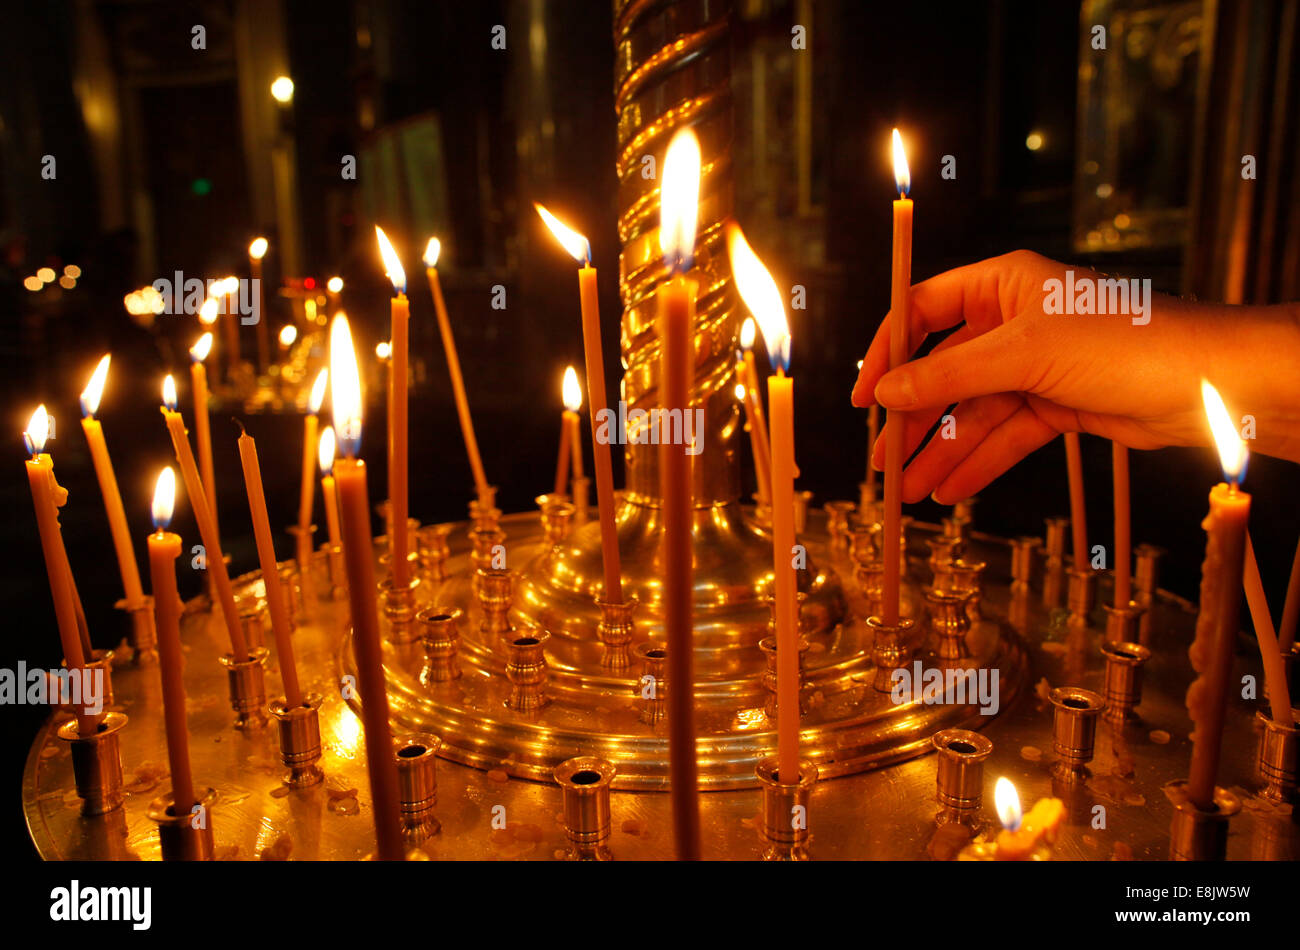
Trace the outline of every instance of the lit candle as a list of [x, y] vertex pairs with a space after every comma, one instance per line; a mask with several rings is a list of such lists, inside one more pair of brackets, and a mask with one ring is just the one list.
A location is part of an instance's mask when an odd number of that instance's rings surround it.
[[249, 658], [248, 648], [240, 623], [215, 521], [208, 506], [203, 482], [195, 462], [181, 415], [176, 410], [177, 399], [174, 379], [170, 374], [165, 377], [162, 390], [163, 402], [161, 409], [170, 435], [205, 551], [204, 555], [206, 568], [212, 580], [216, 600], [220, 607], [232, 646], [232, 653], [237, 662], [246, 662]]
[[1210, 512], [1202, 524], [1208, 534], [1195, 636], [1188, 654], [1198, 676], [1187, 692], [1187, 708], [1194, 723], [1193, 752], [1187, 792], [1189, 800], [1199, 809], [1212, 812], [1224, 723], [1231, 685], [1234, 646], [1236, 641], [1243, 584], [1247, 525], [1250, 511], [1250, 496], [1237, 487], [1249, 455], [1218, 392], [1204, 379], [1201, 385], [1207, 418], [1215, 439], [1226, 481], [1215, 486], [1210, 493]]
[[748, 244], [739, 228], [733, 224], [727, 230], [729, 254], [737, 291], [760, 325], [775, 373], [768, 378], [768, 401], [770, 405], [772, 530], [775, 597], [777, 688], [778, 782], [796, 786], [799, 781], [799, 702], [797, 588], [794, 560], [796, 556], [794, 478], [793, 381], [786, 373], [790, 360], [791, 344], [789, 327], [780, 292], [774, 280]]
[[213, 338], [211, 332], [205, 332], [190, 349], [192, 383], [194, 398], [194, 411], [199, 463], [208, 502], [214, 525], [219, 527], [217, 496], [214, 473], [208, 402], [208, 386], [204, 362], [211, 348]]
[[340, 296], [344, 286], [344, 282], [342, 278], [337, 276], [329, 278], [326, 285], [328, 310], [331, 314], [337, 310], [340, 302]]
[[321, 433], [319, 440], [318, 458], [322, 476], [322, 500], [325, 508], [329, 542], [332, 549], [340, 544], [338, 507], [335, 480], [332, 474], [336, 445], [333, 427], [328, 425]]
[[743, 322], [740, 333], [742, 353], [737, 370], [746, 391], [746, 408], [755, 458], [756, 478], [760, 503], [771, 503], [770, 481], [770, 447], [767, 424], [764, 415], [760, 389], [752, 349], [756, 334], [754, 321], [752, 317]]
[[598, 509], [600, 518], [604, 588], [604, 599], [609, 602], [623, 603], [622, 585], [610, 443], [618, 439], [611, 425], [600, 421], [608, 417], [598, 294], [597, 271], [591, 264], [590, 243], [585, 236], [567, 227], [542, 206], [534, 204], [540, 216], [565, 250], [581, 264], [578, 272], [590, 425], [592, 434]]
[[389, 387], [391, 396], [389, 430], [390, 508], [391, 516], [390, 567], [394, 588], [404, 588], [409, 584], [408, 537], [408, 410], [409, 303], [405, 294], [405, 274], [399, 258], [382, 229], [376, 226], [376, 234], [386, 271], [392, 283], [395, 294], [390, 303], [391, 327], [391, 360], [389, 374]]
[[1071, 511], [1071, 532], [1073, 552], [1073, 570], [1078, 571], [1090, 571], [1090, 566], [1087, 551], [1087, 532], [1085, 498], [1079, 433], [1069, 432], [1063, 435], [1066, 450], [1069, 492]]
[[281, 586], [255, 441], [241, 426], [241, 434], [238, 439], [238, 446], [268, 609], [276, 643], [281, 676], [285, 691], [285, 706], [291, 710], [303, 704], [294, 658], [286, 593]]
[[141, 605], [144, 597], [138, 567], [132, 546], [120, 492], [106, 444], [101, 423], [95, 417], [102, 395], [110, 364], [111, 355], [105, 355], [100, 361], [80, 399], [83, 414], [82, 427], [89, 447], [108, 519], [124, 591], [125, 602], [128, 609], [135, 609]]
[[565, 407], [562, 416], [561, 435], [554, 490], [557, 495], [566, 493], [571, 460], [575, 480], [583, 477], [581, 446], [579, 436], [579, 411], [582, 403], [582, 393], [574, 367], [568, 366], [565, 372], [562, 385], [562, 399]]
[[[897, 368], [907, 361], [909, 353], [910, 296], [913, 202], [907, 197], [910, 191], [910, 173], [900, 134], [895, 128], [892, 134], [894, 171], [899, 198], [893, 202], [890, 331], [890, 369]], [[904, 458], [905, 414], [894, 410], [892, 424], [888, 426], [884, 486], [883, 563], [883, 597], [881, 607], [881, 622], [892, 627], [899, 623], [901, 592], [901, 485]]]
[[[663, 614], [667, 648], [668, 710], [671, 802], [677, 855], [680, 860], [700, 859], [698, 788], [694, 697], [692, 520], [693, 504], [689, 447], [662, 437], [659, 457], [663, 534], [660, 562], [663, 566]], [[686, 276], [693, 264], [701, 159], [697, 138], [688, 128], [675, 133], [664, 160], [660, 199], [661, 213], [659, 240], [665, 263], [672, 277], [659, 287], [657, 327], [661, 343], [661, 407], [667, 414], [678, 413], [684, 422], [690, 410], [690, 389], [694, 360], [692, 329], [697, 283]]]
[[1114, 606], [1123, 608], [1129, 605], [1131, 598], [1131, 530], [1129, 460], [1127, 448], [1118, 442], [1112, 442], [1112, 453], [1114, 508], [1115, 559]]
[[1050, 856], [1050, 845], [1054, 842], [1059, 825], [1064, 815], [1064, 803], [1058, 798], [1040, 799], [1027, 814], [1022, 815], [1018, 794], [1011, 780], [1001, 777], [995, 783], [995, 805], [1004, 827], [998, 834], [994, 843], [996, 860], [1041, 860]]
[[305, 573], [308, 569], [312, 547], [310, 527], [314, 502], [314, 472], [317, 454], [318, 415], [324, 398], [328, 381], [328, 369], [322, 369], [314, 381], [309, 400], [308, 413], [304, 421], [304, 432], [298, 525], [297, 551], [300, 570]]
[[[31, 458], [26, 463], [41, 544], [55, 610], [58, 632], [67, 669], [84, 676], [87, 654], [80, 635], [71, 576], [58, 518], [59, 499], [50, 456], [42, 454], [49, 431], [49, 417], [42, 404], [34, 413], [23, 436]], [[90, 714], [82, 706], [76, 713], [79, 735], [92, 735], [98, 727], [101, 715]]]
[[447, 361], [460, 425], [472, 472], [480, 505], [487, 507], [491, 492], [484, 471], [475, 435], [462, 373], [441, 287], [437, 266], [441, 246], [438, 238], [429, 238], [423, 258]]
[[[278, 340], [282, 356], [286, 354], [293, 345], [297, 338], [298, 334], [297, 327], [292, 324], [287, 324], [281, 328], [278, 334]], [[309, 299], [308, 303], [312, 303]]]
[[[250, 276], [254, 282], [258, 310], [257, 337], [259, 369], [264, 371], [268, 365], [269, 353], [269, 346], [267, 324], [267, 314], [265, 310], [265, 297], [262, 284], [263, 278], [262, 261], [268, 249], [268, 240], [263, 237], [258, 237], [250, 243], [248, 250], [250, 269]], [[232, 307], [232, 313], [238, 308]]]
[[[210, 295], [205, 299], [200, 307], [198, 315], [200, 325], [207, 331], [212, 331], [220, 312], [220, 303], [217, 297], [218, 292], [224, 285], [224, 281], [215, 283], [210, 290]], [[230, 372], [230, 367], [222, 369], [219, 351], [214, 347], [211, 355], [215, 379], [221, 379], [224, 371], [228, 379]], [[228, 339], [226, 345], [228, 350], [230, 345]]]
[[1273, 720], [1283, 725], [1291, 725], [1294, 721], [1286, 672], [1276, 636], [1250, 534], [1247, 531], [1245, 543], [1244, 574], [1244, 590], [1260, 650], [1268, 691], [1268, 697]]
[[352, 643], [357, 670], [363, 730], [367, 749], [366, 761], [373, 803], [378, 855], [381, 860], [402, 860], [403, 851], [399, 813], [398, 777], [394, 758], [378, 619], [366, 471], [364, 462], [356, 458], [361, 438], [361, 384], [347, 318], [340, 312], [332, 322], [330, 344], [330, 373], [332, 410], [337, 441], [345, 457], [334, 462], [334, 472], [339, 498], [342, 535], [353, 628]]
[[175, 493], [175, 473], [167, 466], [159, 473], [153, 498], [152, 513], [155, 530], [147, 539], [154, 607], [164, 714], [165, 733], [175, 812], [179, 814], [189, 814], [197, 802], [194, 792], [189, 753], [189, 739], [186, 718], [186, 696], [183, 680], [183, 654], [179, 634], [179, 622], [183, 607], [178, 591], [174, 565], [181, 552], [181, 536], [167, 531], [174, 509]]
[[[756, 392], [738, 381], [734, 390], [735, 396], [744, 408], [747, 429], [750, 435], [751, 449], [755, 463], [758, 499], [761, 504], [770, 504], [770, 453], [766, 457], [761, 442], [760, 431], [754, 406], [758, 401]], [[743, 363], [738, 363], [737, 370], [743, 369]]]

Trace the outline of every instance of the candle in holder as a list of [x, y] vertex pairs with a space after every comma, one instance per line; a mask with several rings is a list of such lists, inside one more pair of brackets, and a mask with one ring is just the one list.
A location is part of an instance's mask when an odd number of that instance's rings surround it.
[[232, 646], [232, 654], [237, 662], [246, 662], [249, 658], [247, 644], [241, 627], [227, 568], [225, 563], [215, 522], [208, 507], [203, 482], [195, 462], [181, 415], [176, 410], [177, 399], [174, 379], [170, 374], [165, 377], [162, 389], [163, 404], [161, 408], [204, 547], [204, 562], [212, 580], [214, 599], [220, 608]]
[[1064, 802], [1059, 798], [1040, 799], [1027, 814], [1022, 814], [1018, 793], [1013, 783], [1005, 777], [1000, 777], [995, 784], [995, 806], [1003, 828], [991, 842], [976, 842], [963, 849], [958, 860], [987, 860], [1010, 861], [1049, 860], [1059, 826], [1065, 814]]
[[1128, 607], [1131, 599], [1131, 570], [1132, 566], [1130, 488], [1128, 448], [1117, 442], [1112, 442], [1112, 453], [1114, 508], [1115, 560], [1114, 606], [1118, 608]]
[[196, 436], [200, 468], [206, 492], [206, 497], [214, 525], [219, 527], [217, 496], [215, 482], [208, 402], [209, 393], [204, 361], [211, 349], [213, 338], [211, 332], [205, 332], [195, 343], [190, 350]]
[[1245, 543], [1244, 572], [1244, 590], [1261, 655], [1268, 695], [1271, 716], [1274, 722], [1287, 726], [1293, 724], [1294, 717], [1291, 705], [1290, 691], [1283, 660], [1276, 636], [1250, 534], [1247, 532]]
[[793, 379], [785, 374], [790, 362], [791, 342], [782, 296], [773, 278], [747, 243], [740, 229], [733, 224], [727, 228], [728, 247], [733, 275], [739, 295], [760, 324], [775, 373], [768, 378], [768, 400], [770, 408], [772, 532], [775, 598], [778, 760], [778, 781], [786, 786], [799, 784], [799, 685], [797, 581], [793, 562], [796, 555], [794, 474]]
[[345, 456], [333, 464], [339, 498], [342, 538], [351, 609], [352, 641], [361, 705], [361, 717], [367, 752], [366, 759], [373, 805], [378, 857], [383, 860], [401, 860], [404, 854], [399, 813], [398, 775], [394, 756], [379, 626], [365, 462], [356, 458], [361, 442], [362, 404], [361, 383], [347, 317], [340, 312], [333, 320], [330, 337], [330, 368], [331, 398], [337, 444]]
[[1284, 653], [1291, 651], [1295, 642], [1297, 628], [1300, 624], [1300, 545], [1297, 545], [1290, 574], [1282, 615], [1278, 630], [1278, 639], [1279, 649]]
[[123, 504], [101, 424], [95, 417], [101, 400], [110, 364], [111, 355], [105, 355], [100, 361], [80, 399], [83, 415], [82, 426], [90, 451], [107, 516], [124, 591], [125, 605], [129, 610], [139, 608], [144, 598], [139, 571], [131, 541]]
[[741, 354], [737, 366], [737, 373], [745, 389], [745, 405], [755, 459], [757, 489], [760, 503], [770, 503], [770, 442], [752, 348], [756, 335], [754, 319], [750, 317], [743, 322], [740, 333]]
[[[895, 369], [907, 361], [909, 354], [910, 299], [913, 204], [910, 198], [910, 172], [900, 134], [896, 128], [892, 134], [894, 172], [899, 198], [893, 202], [889, 369]], [[881, 620], [885, 626], [895, 626], [899, 623], [901, 594], [901, 492], [906, 413], [894, 410], [887, 430], [884, 488], [883, 563], [883, 595], [881, 605]]]
[[159, 473], [153, 498], [152, 515], [155, 530], [147, 539], [157, 635], [157, 645], [164, 711], [165, 738], [176, 814], [189, 814], [197, 802], [194, 792], [189, 753], [189, 739], [186, 721], [186, 696], [183, 681], [183, 655], [179, 632], [179, 622], [183, 607], [177, 585], [175, 563], [181, 552], [181, 536], [167, 530], [174, 510], [175, 494], [175, 473], [167, 466]]
[[328, 425], [320, 434], [318, 449], [318, 459], [322, 475], [322, 501], [325, 509], [329, 544], [333, 550], [340, 544], [340, 537], [337, 495], [335, 482], [332, 472], [335, 457], [336, 443], [333, 427]]
[[1073, 570], [1078, 571], [1086, 571], [1090, 570], [1088, 558], [1086, 512], [1080, 440], [1078, 432], [1068, 432], [1063, 435], [1066, 451], [1071, 514], [1071, 530], [1073, 557]]
[[[201, 326], [207, 331], [212, 332], [220, 313], [220, 302], [217, 295], [225, 282], [215, 282], [209, 292], [209, 296], [203, 301], [198, 312], [198, 318]], [[214, 346], [214, 351], [211, 355], [216, 378], [221, 379], [223, 370], [220, 365], [220, 355]], [[224, 371], [228, 378], [230, 369], [228, 366]], [[225, 348], [230, 349], [229, 338]]]
[[435, 311], [447, 361], [462, 434], [470, 464], [480, 505], [486, 508], [492, 507], [489, 501], [492, 494], [485, 475], [473, 426], [464, 381], [443, 295], [437, 268], [441, 247], [438, 238], [429, 238], [423, 258], [426, 268], [426, 274], [435, 306]]
[[[34, 413], [23, 435], [30, 457], [26, 464], [44, 559], [56, 616], [56, 620], [66, 668], [82, 677], [83, 695], [85, 684], [85, 666], [88, 655], [79, 632], [73, 583], [62, 538], [58, 516], [59, 500], [50, 457], [43, 452], [49, 433], [49, 418], [45, 407], [41, 404]], [[102, 715], [89, 713], [84, 706], [78, 706], [76, 713], [79, 734], [86, 737], [95, 733]]]
[[590, 243], [585, 236], [567, 227], [540, 204], [535, 204], [538, 213], [562, 246], [580, 265], [578, 273], [589, 413], [593, 442], [593, 458], [601, 533], [604, 601], [622, 604], [623, 596], [610, 444], [617, 441], [617, 433], [611, 432], [612, 424], [600, 421], [609, 416], [606, 394], [596, 268], [591, 265]]
[[[744, 409], [756, 471], [757, 495], [760, 504], [770, 504], [770, 453], [765, 455], [763, 446], [766, 440], [762, 438], [756, 407], [759, 401], [757, 392], [749, 388], [742, 382], [737, 382], [734, 392]], [[743, 363], [738, 363], [738, 369], [743, 368]]]
[[[267, 325], [267, 314], [265, 310], [265, 296], [263, 290], [263, 276], [262, 261], [268, 249], [268, 240], [263, 237], [257, 237], [249, 245], [248, 252], [250, 271], [250, 278], [254, 281], [253, 285], [257, 306], [257, 338], [259, 369], [265, 370], [268, 364], [269, 354], [269, 343]], [[232, 314], [238, 309], [232, 306]]]
[[391, 516], [390, 569], [394, 588], [404, 588], [410, 584], [408, 553], [409, 510], [408, 503], [408, 410], [409, 303], [405, 293], [406, 278], [400, 259], [382, 229], [376, 226], [375, 230], [386, 273], [391, 280], [395, 295], [390, 302], [391, 332], [391, 361], [389, 373], [390, 406], [389, 433], [390, 507]]
[[1208, 381], [1202, 380], [1201, 388], [1206, 414], [1219, 454], [1225, 480], [1210, 491], [1210, 512], [1202, 524], [1208, 534], [1195, 636], [1188, 654], [1197, 676], [1187, 692], [1187, 707], [1194, 724], [1192, 764], [1187, 789], [1188, 798], [1200, 811], [1214, 811], [1214, 794], [1228, 701], [1232, 691], [1232, 669], [1243, 584], [1246, 541], [1251, 498], [1238, 487], [1249, 455], [1219, 394]]
[[298, 557], [300, 570], [306, 572], [312, 546], [310, 529], [314, 502], [314, 474], [317, 452], [318, 415], [325, 396], [328, 380], [328, 369], [322, 369], [317, 376], [310, 394], [307, 416], [304, 421], [304, 434], [298, 522]]
[[580, 418], [578, 413], [582, 403], [582, 393], [574, 367], [568, 366], [565, 372], [562, 385], [562, 400], [565, 408], [562, 413], [561, 435], [554, 492], [558, 495], [566, 493], [569, 480], [570, 461], [574, 480], [584, 478], [579, 430]]

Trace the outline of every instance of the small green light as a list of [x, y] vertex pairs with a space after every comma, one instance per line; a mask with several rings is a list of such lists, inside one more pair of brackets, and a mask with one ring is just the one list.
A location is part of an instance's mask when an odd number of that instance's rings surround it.
[[192, 192], [197, 196], [207, 196], [212, 192], [213, 188], [211, 180], [207, 178], [197, 178], [192, 182], [191, 187]]

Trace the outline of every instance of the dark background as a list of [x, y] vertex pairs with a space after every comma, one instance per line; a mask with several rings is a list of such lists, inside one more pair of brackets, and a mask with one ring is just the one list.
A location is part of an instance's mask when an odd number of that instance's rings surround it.
[[[190, 24], [209, 21], [211, 53], [244, 57], [237, 30], [219, 35], [234, 3], [6, 3], [0, 53], [9, 74], [0, 95], [0, 244], [0, 385], [10, 478], [1, 478], [0, 597], [6, 620], [0, 664], [56, 665], [59, 646], [22, 463], [21, 430], [42, 400], [61, 424], [51, 448], [60, 482], [72, 492], [62, 527], [97, 646], [113, 646], [125, 631], [111, 604], [122, 593], [97, 483], [79, 430], [76, 399], [100, 354], [113, 352], [111, 382], [100, 412], [141, 558], [154, 473], [174, 458], [157, 410], [160, 377], [183, 370], [194, 322], [167, 317], [152, 331], [129, 321], [122, 295], [176, 269], [205, 277], [240, 271], [250, 237], [270, 233], [269, 273], [278, 274], [273, 212], [251, 200], [235, 73], [205, 65], [190, 47]], [[736, 98], [736, 211], [761, 255], [809, 290], [809, 310], [793, 314], [801, 385], [796, 417], [802, 482], [818, 499], [855, 498], [865, 465], [865, 412], [848, 405], [856, 364], [888, 305], [891, 181], [886, 157], [889, 129], [898, 124], [908, 134], [917, 207], [913, 273], [918, 280], [959, 264], [1018, 248], [1155, 280], [1158, 289], [1178, 292], [1182, 247], [1082, 255], [1071, 244], [1080, 12], [1072, 3], [877, 4], [820, 0], [808, 6], [782, 2], [739, 3], [732, 34]], [[582, 356], [573, 266], [542, 230], [530, 203], [539, 199], [589, 236], [600, 275], [608, 377], [618, 379], [614, 314], [619, 313], [611, 4], [555, 0], [538, 13], [523, 2], [285, 0], [283, 52], [296, 87], [292, 116], [304, 273], [345, 278], [344, 302], [365, 355], [386, 334], [387, 294], [360, 181], [340, 180], [339, 154], [359, 154], [385, 130], [433, 113], [441, 124], [446, 189], [442, 273], [485, 465], [505, 511], [529, 508], [555, 463], [560, 372]], [[416, 384], [412, 392], [411, 511], [423, 523], [463, 518], [471, 484], [419, 257], [426, 236], [400, 219], [380, 221], [403, 251], [410, 282]], [[138, 96], [136, 173], [153, 199], [151, 257], [133, 226], [103, 227], [106, 193], [75, 87], [77, 17], [96, 17], [112, 41], [99, 54], [108, 73], [128, 70], [132, 39], [152, 51], [156, 77]], [[1194, 599], [1204, 541], [1199, 525], [1218, 466], [1208, 449], [1132, 453], [1133, 539], [1165, 546], [1164, 586]], [[791, 23], [809, 9], [813, 86], [811, 209], [801, 208], [784, 176], [792, 117], [775, 108], [761, 142], [746, 109], [752, 50], [788, 48]], [[1041, 533], [1044, 517], [1068, 512], [1064, 452], [1059, 441], [1036, 453], [981, 494], [976, 527], [1006, 536]], [[1255, 497], [1252, 532], [1275, 616], [1279, 613], [1297, 531], [1295, 466], [1256, 455], [1246, 484]], [[301, 415], [244, 415], [259, 444], [272, 523], [288, 524], [296, 514]], [[224, 542], [237, 574], [256, 566], [230, 411], [213, 414]], [[23, 705], [0, 710], [0, 826], [31, 854], [19, 822], [19, 776], [41, 712]], [[1109, 445], [1084, 436], [1090, 539], [1109, 545], [1111, 500]], [[371, 398], [365, 442], [373, 495], [383, 483], [383, 401]], [[28, 292], [21, 281], [42, 264], [83, 268], [75, 289]], [[1152, 169], [1156, 188], [1186, 188], [1185, 168]], [[40, 155], [58, 155], [58, 180], [40, 179]], [[507, 51], [488, 46], [493, 24], [509, 26]], [[508, 309], [490, 308], [490, 286], [507, 286]], [[188, 540], [198, 534], [183, 507], [173, 526]], [[940, 156], [957, 156], [958, 177], [940, 179]], [[934, 521], [943, 513], [927, 502], [910, 513]], [[182, 571], [182, 594], [197, 593], [199, 580]], [[1038, 152], [1024, 146], [1032, 129], [1045, 138]], [[777, 56], [769, 81], [786, 81]]]

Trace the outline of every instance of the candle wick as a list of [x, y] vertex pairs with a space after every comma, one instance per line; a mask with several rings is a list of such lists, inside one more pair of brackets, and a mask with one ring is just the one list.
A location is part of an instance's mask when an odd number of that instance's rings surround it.
[[236, 417], [232, 416], [231, 418], [232, 422], [238, 426], [240, 430], [241, 436], [246, 435], [246, 429], [244, 425], [240, 419]]

